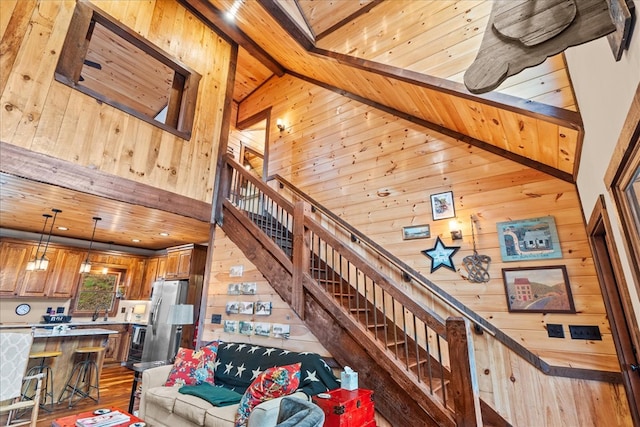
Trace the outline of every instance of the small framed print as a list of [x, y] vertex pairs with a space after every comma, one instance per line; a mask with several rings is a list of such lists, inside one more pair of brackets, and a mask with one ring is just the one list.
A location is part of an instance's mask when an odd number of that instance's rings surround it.
[[408, 240], [426, 238], [430, 238], [430, 226], [427, 224], [423, 225], [411, 226], [403, 227], [402, 233], [403, 231], [403, 240]]
[[230, 314], [238, 314], [239, 312], [239, 305], [240, 303], [236, 301], [230, 301], [226, 303], [225, 311], [227, 315]]
[[455, 217], [455, 211], [453, 195], [452, 191], [445, 192], [431, 195], [431, 204], [433, 220], [439, 220], [444, 219], [451, 218]]
[[255, 314], [258, 315], [266, 316], [271, 315], [272, 303], [269, 301], [259, 301], [255, 303]]
[[240, 321], [239, 324], [239, 333], [245, 335], [252, 335], [253, 333], [254, 327], [254, 323], [249, 321]]
[[238, 321], [234, 320], [224, 320], [223, 329], [225, 333], [236, 333], [238, 329]]
[[241, 284], [239, 283], [229, 283], [228, 286], [227, 294], [230, 295], [238, 295], [240, 294], [240, 290]]
[[290, 335], [290, 325], [286, 324], [273, 324], [272, 327], [272, 334], [274, 338], [276, 338], [289, 339]]
[[271, 332], [271, 324], [269, 323], [255, 322], [254, 325], [254, 331], [255, 335], [263, 336], [267, 337], [270, 336]]
[[241, 302], [240, 301], [238, 310], [239, 314], [253, 314], [254, 312], [254, 303], [252, 302]]
[[247, 282], [243, 283], [240, 283], [240, 293], [246, 295], [254, 295], [256, 294], [257, 286], [255, 282]]

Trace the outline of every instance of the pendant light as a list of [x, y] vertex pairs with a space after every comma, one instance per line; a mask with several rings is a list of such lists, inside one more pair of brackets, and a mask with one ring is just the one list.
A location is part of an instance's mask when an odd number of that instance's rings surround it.
[[103, 218], [97, 217], [93, 217], [94, 223], [93, 231], [88, 251], [86, 257], [85, 261], [81, 264], [80, 271], [80, 273], [89, 273], [91, 270], [91, 264], [89, 261], [89, 257], [92, 246], [94, 239], [97, 223], [97, 222], [101, 220]]
[[43, 217], [45, 217], [45, 220], [42, 231], [37, 248], [36, 253], [34, 256], [33, 260], [29, 261], [27, 264], [26, 270], [29, 271], [34, 271], [35, 269], [36, 264], [38, 261], [38, 256], [46, 228], [47, 223], [49, 219], [53, 216], [49, 214], [43, 214]]
[[52, 212], [54, 212], [53, 219], [49, 231], [43, 252], [41, 258], [36, 258], [35, 262], [34, 271], [43, 271], [47, 270], [49, 262], [48, 258], [46, 258], [46, 254], [51, 237], [53, 228], [56, 220], [57, 214], [63, 212], [58, 209], [52, 209]]

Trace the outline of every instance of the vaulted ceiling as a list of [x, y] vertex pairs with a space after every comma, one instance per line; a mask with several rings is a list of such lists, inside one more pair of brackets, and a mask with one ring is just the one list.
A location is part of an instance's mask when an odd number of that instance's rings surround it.
[[[563, 55], [559, 54], [508, 79], [494, 91], [481, 95], [473, 95], [464, 87], [463, 76], [478, 52], [491, 12], [492, 2], [483, 0], [177, 0], [215, 28], [229, 41], [239, 45], [233, 100], [240, 105], [257, 88], [269, 79], [288, 73], [396, 114], [430, 128], [528, 165], [569, 181], [574, 179], [579, 163], [582, 125]], [[161, 240], [156, 233], [168, 224], [179, 224], [184, 220], [169, 213], [134, 208], [128, 204], [109, 201], [104, 209], [111, 213], [111, 230], [98, 230], [96, 237], [99, 241], [151, 249], [197, 241], [208, 234], [206, 222], [190, 220], [179, 230], [175, 227], [171, 239]], [[25, 220], [27, 210], [36, 218], [52, 207], [50, 197], [54, 197], [61, 210], [69, 212], [83, 208], [90, 213], [92, 203], [103, 203], [74, 192], [59, 193], [34, 181], [25, 182], [4, 174], [0, 179], [2, 185], [0, 227], [35, 232], [41, 231], [42, 223]], [[71, 237], [88, 240], [92, 224], [83, 224]], [[23, 194], [38, 194], [28, 204]], [[141, 239], [142, 243], [131, 243], [133, 235]]]

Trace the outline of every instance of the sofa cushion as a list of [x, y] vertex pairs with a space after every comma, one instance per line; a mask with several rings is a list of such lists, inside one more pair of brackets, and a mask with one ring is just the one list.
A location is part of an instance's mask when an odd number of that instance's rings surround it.
[[215, 407], [207, 411], [204, 426], [207, 427], [228, 427], [233, 425], [237, 412], [238, 404], [222, 407]]
[[254, 407], [262, 402], [290, 394], [296, 391], [300, 382], [300, 363], [290, 365], [273, 367], [266, 370], [259, 375], [248, 388], [243, 396], [238, 408], [238, 413], [235, 420], [235, 427], [247, 426], [249, 416]]
[[175, 401], [173, 413], [178, 416], [196, 425], [204, 425], [205, 420], [205, 416], [208, 410], [214, 407], [207, 401], [195, 396], [180, 394], [176, 391], [177, 395]]
[[198, 350], [180, 348], [176, 356], [175, 362], [164, 386], [171, 386], [178, 385], [178, 386], [199, 384], [205, 382], [214, 384], [214, 366], [218, 346], [213, 345], [203, 347]]
[[331, 369], [318, 354], [306, 352], [296, 352], [277, 348], [241, 343], [227, 343], [219, 342], [216, 362], [215, 383], [236, 391], [243, 394], [260, 372], [275, 366], [282, 366], [301, 362], [300, 390], [309, 396], [337, 388], [339, 384]]
[[179, 394], [177, 388], [160, 386], [161, 387], [154, 387], [147, 390], [145, 394], [145, 400], [147, 405], [154, 405], [159, 407], [170, 413], [173, 412], [175, 400]]

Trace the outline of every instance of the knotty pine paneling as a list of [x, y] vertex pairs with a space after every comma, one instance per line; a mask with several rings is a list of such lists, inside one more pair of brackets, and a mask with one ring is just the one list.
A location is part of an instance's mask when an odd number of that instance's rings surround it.
[[[4, 12], [0, 22], [3, 39], [3, 59], [0, 63], [1, 85], [0, 139], [5, 142], [173, 192], [201, 201], [210, 202], [212, 197], [215, 168], [228, 68], [231, 51], [230, 46], [197, 18], [174, 1], [115, 2], [108, 0], [97, 0], [92, 3], [201, 75], [194, 126], [190, 140], [185, 140], [54, 81], [54, 70], [76, 2], [72, 0], [7, 2], [7, 10], [3, 0], [3, 11], [14, 12], [9, 21]], [[18, 25], [26, 19], [28, 26]]]
[[[201, 339], [205, 342], [220, 339], [227, 341], [238, 341], [289, 349], [295, 351], [309, 351], [318, 353], [324, 356], [331, 357], [327, 350], [322, 346], [297, 315], [269, 284], [265, 278], [235, 244], [218, 227], [213, 248], [211, 273], [209, 277], [209, 285], [204, 329]], [[283, 339], [253, 335], [232, 334], [223, 332], [223, 324], [211, 324], [211, 314], [221, 314], [223, 323], [227, 320], [247, 321], [269, 323], [278, 323], [290, 325], [290, 339]], [[268, 316], [237, 314], [225, 314], [225, 308], [228, 301], [272, 301], [272, 314]], [[242, 282], [255, 282], [257, 287], [257, 293], [253, 295], [227, 295], [229, 283], [240, 283]], [[230, 277], [229, 273], [231, 266], [243, 265], [243, 277]]]
[[[380, 72], [372, 72], [344, 61], [310, 53], [289, 37], [258, 2], [248, 2], [243, 5], [236, 16], [237, 25], [250, 37], [258, 41], [282, 65], [293, 72], [330, 85], [388, 107], [472, 137], [503, 149], [515, 148], [517, 154], [528, 156], [533, 160], [551, 166], [564, 173], [572, 175], [577, 161], [576, 150], [579, 143], [581, 122], [578, 115], [567, 111], [534, 103], [524, 103], [515, 98], [500, 94], [487, 94], [482, 97], [470, 97], [462, 84], [428, 76], [407, 74], [409, 78], [422, 79], [425, 85], [386, 76], [386, 67], [367, 63]], [[255, 113], [263, 110], [276, 101], [266, 98], [256, 97], [252, 94], [249, 108]], [[544, 141], [551, 135], [555, 135], [548, 150], [538, 150], [531, 140]], [[222, 9], [231, 7], [232, 0], [209, 0], [213, 5]], [[513, 107], [499, 112], [495, 104], [505, 102]], [[429, 84], [450, 89], [450, 93], [430, 88]], [[421, 57], [421, 50], [411, 46], [412, 51], [416, 57]], [[435, 4], [439, 2], [400, 2], [405, 5], [414, 3]], [[521, 108], [531, 109], [536, 112], [523, 114]], [[375, 32], [366, 31], [368, 37], [375, 39]], [[270, 94], [280, 98], [284, 92], [274, 92]], [[381, 20], [377, 20], [376, 29], [382, 29]], [[549, 119], [543, 116], [549, 114], [558, 117]], [[291, 108], [304, 108], [299, 105], [290, 104]], [[408, 28], [403, 21], [402, 30]]]
[[[491, 313], [509, 314], [492, 318], [491, 322], [545, 360], [545, 352], [550, 350], [549, 364], [619, 371], [585, 230], [577, 192], [574, 185], [427, 129], [286, 75], [280, 79], [273, 79], [249, 97], [239, 108], [239, 121], [249, 117], [260, 108], [272, 107], [272, 118], [283, 117], [288, 124], [287, 130], [281, 133], [270, 128], [269, 174], [280, 174], [325, 206], [400, 258], [475, 311], [489, 317]], [[507, 313], [502, 267], [566, 265], [578, 313], [563, 318], [568, 338], [567, 324], [600, 325], [603, 342], [546, 338], [545, 319], [549, 316], [539, 313]], [[496, 222], [554, 215], [564, 258], [523, 262], [502, 262], [496, 228]], [[453, 190], [457, 217], [464, 236], [462, 241], [450, 241], [449, 220], [432, 221], [429, 195], [435, 193]], [[461, 258], [473, 253], [471, 234], [471, 215], [478, 219], [475, 225], [476, 247], [479, 253], [491, 256], [490, 284], [472, 284], [466, 278]], [[432, 248], [438, 234], [446, 245], [462, 247], [453, 259], [458, 272], [440, 268], [430, 275], [430, 260], [419, 251]], [[401, 237], [402, 226], [430, 224], [432, 238], [403, 241]], [[414, 290], [416, 296], [427, 298], [422, 290]], [[589, 356], [576, 361], [575, 352]], [[528, 136], [532, 145], [536, 145], [533, 136]]]

